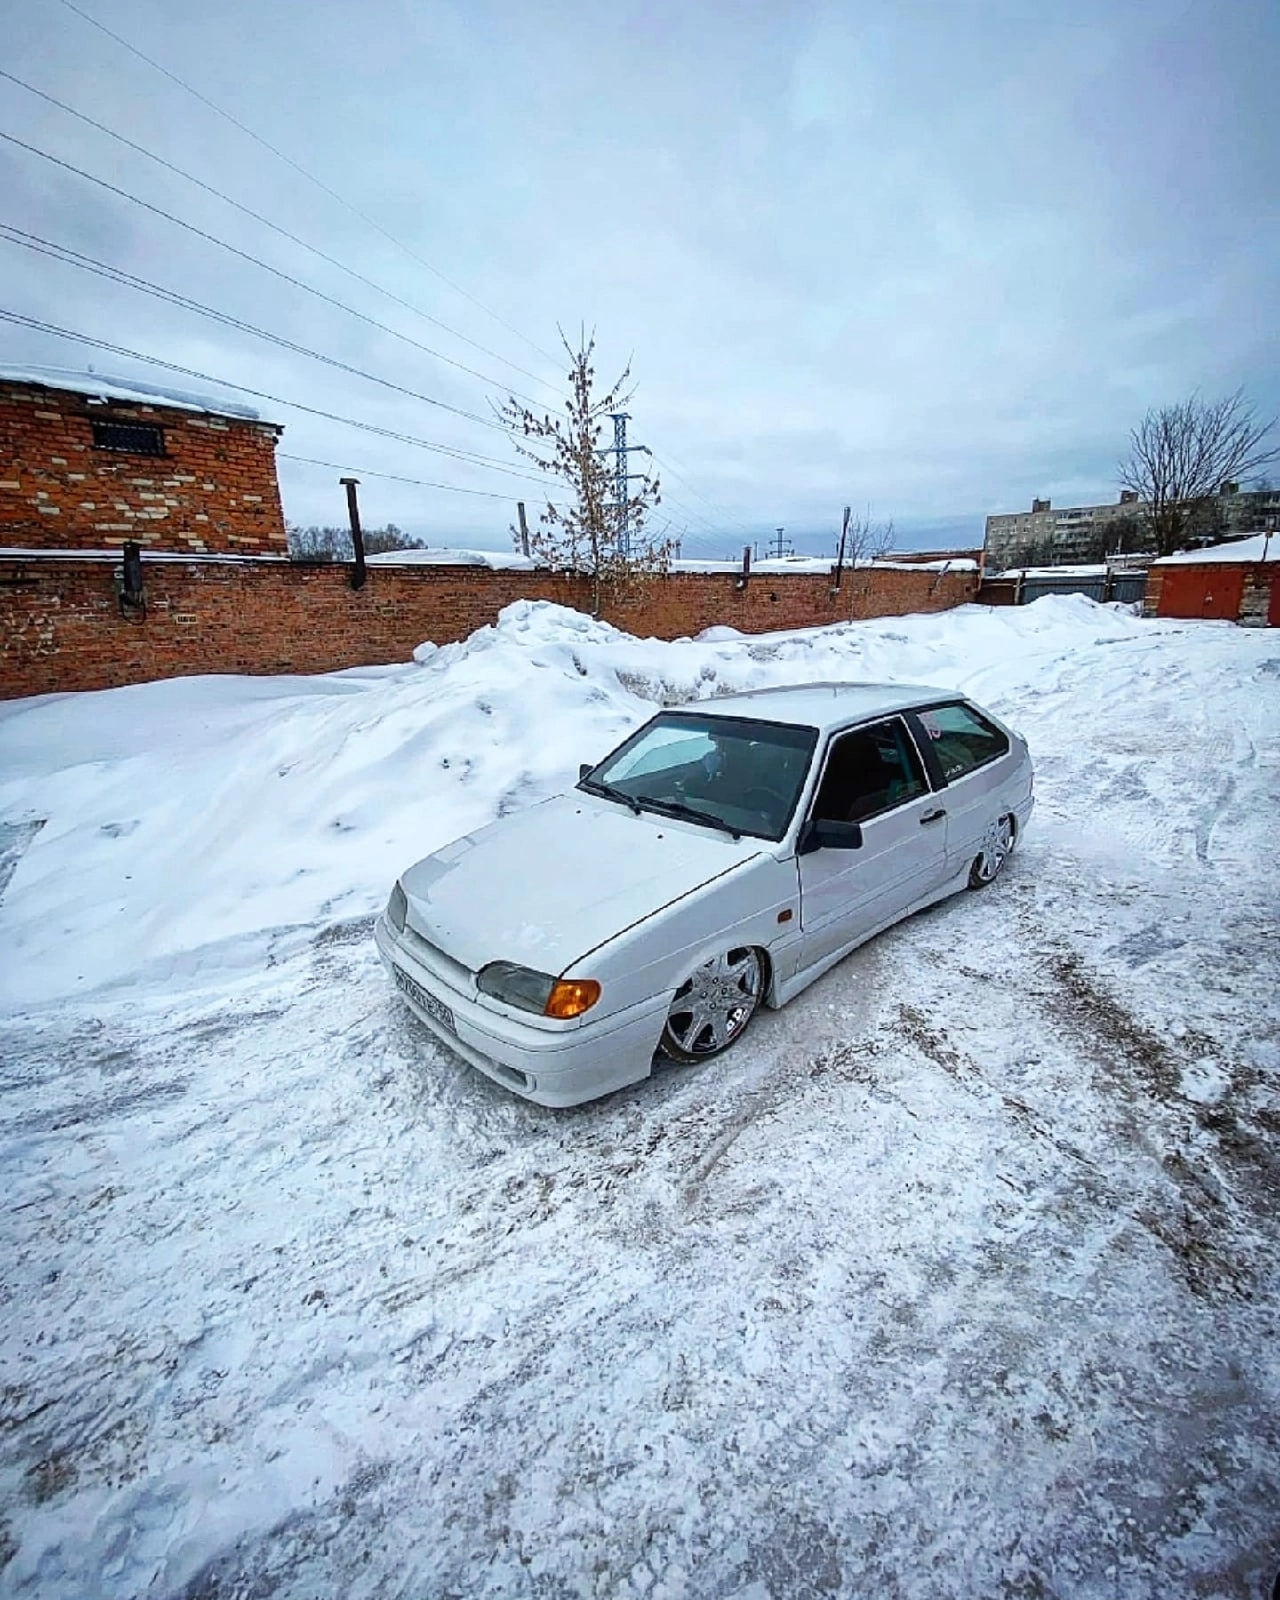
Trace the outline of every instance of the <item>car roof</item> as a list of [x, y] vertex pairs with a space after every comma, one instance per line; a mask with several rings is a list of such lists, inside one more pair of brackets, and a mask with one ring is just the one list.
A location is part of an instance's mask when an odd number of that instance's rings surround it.
[[751, 718], [818, 728], [821, 732], [878, 716], [921, 706], [964, 698], [956, 692], [928, 686], [855, 682], [828, 682], [753, 690], [669, 708], [668, 712]]

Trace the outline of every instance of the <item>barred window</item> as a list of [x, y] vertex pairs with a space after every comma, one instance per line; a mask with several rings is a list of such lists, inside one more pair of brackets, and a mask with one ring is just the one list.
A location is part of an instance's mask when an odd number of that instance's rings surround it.
[[166, 455], [163, 429], [156, 425], [99, 421], [92, 422], [94, 445], [96, 449], [111, 450], [149, 456], [160, 457]]

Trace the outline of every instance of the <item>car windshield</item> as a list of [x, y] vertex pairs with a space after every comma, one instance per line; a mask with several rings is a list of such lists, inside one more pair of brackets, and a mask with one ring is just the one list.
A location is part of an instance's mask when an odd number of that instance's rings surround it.
[[703, 817], [708, 826], [778, 841], [783, 835], [795, 809], [818, 736], [815, 728], [711, 715], [661, 713], [584, 777], [581, 786], [589, 791], [608, 792], [627, 803], [696, 822]]

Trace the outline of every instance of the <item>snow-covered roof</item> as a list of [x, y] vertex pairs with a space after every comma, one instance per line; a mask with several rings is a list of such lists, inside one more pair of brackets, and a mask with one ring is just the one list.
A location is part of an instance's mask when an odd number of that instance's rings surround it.
[[675, 709], [703, 715], [747, 717], [827, 730], [866, 718], [955, 697], [948, 691], [928, 686], [853, 682], [831, 682], [799, 686], [768, 688], [718, 697], [712, 701]]
[[1215, 546], [1180, 552], [1161, 559], [1154, 564], [1159, 566], [1180, 564], [1196, 565], [1230, 563], [1256, 563], [1264, 561], [1280, 561], [1280, 531], [1270, 534], [1264, 533]]
[[20, 366], [0, 365], [0, 381], [36, 385], [103, 399], [161, 406], [248, 421], [262, 421], [257, 410], [237, 400], [155, 384], [139, 379], [118, 377], [75, 369], [41, 366]]

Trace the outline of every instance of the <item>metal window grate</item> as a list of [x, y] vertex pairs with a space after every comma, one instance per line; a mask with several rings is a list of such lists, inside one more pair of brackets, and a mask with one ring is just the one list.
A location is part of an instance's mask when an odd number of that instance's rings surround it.
[[94, 421], [92, 425], [94, 448], [149, 456], [160, 457], [166, 455], [163, 429], [156, 425]]

